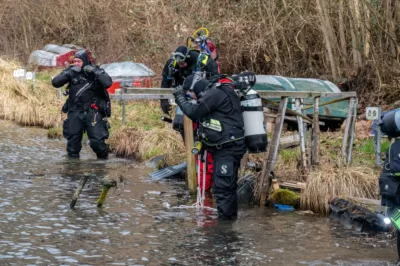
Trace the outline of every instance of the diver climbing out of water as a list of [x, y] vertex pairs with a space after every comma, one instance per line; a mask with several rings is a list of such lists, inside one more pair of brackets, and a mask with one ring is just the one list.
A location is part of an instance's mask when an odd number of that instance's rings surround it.
[[61, 87], [68, 83], [67, 90], [69, 96], [61, 110], [68, 115], [63, 124], [63, 134], [67, 141], [67, 153], [69, 157], [78, 158], [82, 147], [82, 134], [86, 131], [90, 142], [90, 146], [96, 154], [98, 159], [106, 159], [108, 156], [108, 148], [105, 141], [109, 136], [108, 128], [109, 126], [106, 117], [110, 117], [111, 113], [111, 103], [107, 88], [112, 85], [112, 80], [108, 74], [101, 68], [95, 65], [92, 65], [87, 54], [84, 50], [80, 50], [75, 55], [72, 65], [53, 78], [52, 85], [57, 88]]

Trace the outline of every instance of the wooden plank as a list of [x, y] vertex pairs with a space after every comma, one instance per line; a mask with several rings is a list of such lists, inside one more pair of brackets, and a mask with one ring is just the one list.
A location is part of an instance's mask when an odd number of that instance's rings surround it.
[[113, 100], [151, 100], [168, 99], [172, 99], [174, 98], [172, 94], [171, 95], [165, 94], [121, 94], [115, 95], [117, 94], [113, 94], [109, 97]]
[[249, 156], [249, 154], [247, 151], [242, 158], [241, 160], [239, 174], [239, 178], [244, 176], [245, 171]]
[[184, 116], [184, 124], [185, 146], [186, 150], [187, 174], [187, 179], [189, 191], [190, 194], [195, 195], [196, 195], [197, 191], [196, 178], [196, 168], [194, 154], [193, 156], [192, 150], [194, 143], [193, 129], [193, 125], [192, 120], [185, 115]]
[[347, 198], [355, 202], [363, 204], [372, 205], [372, 206], [377, 205], [381, 206], [381, 201], [379, 200], [367, 198], [363, 198], [357, 197], [348, 196]]
[[[344, 101], [349, 99], [351, 97], [346, 97], [338, 99], [337, 99], [326, 102], [323, 103], [318, 106], [321, 106], [319, 107], [324, 106], [340, 102]], [[313, 108], [313, 105], [309, 105], [307, 106], [303, 106], [302, 110], [310, 109]]]
[[[290, 121], [297, 122], [297, 118], [295, 117], [285, 116], [284, 120]], [[266, 117], [272, 118], [276, 118], [277, 115], [275, 114], [271, 114], [267, 113], [263, 115]], [[304, 121], [305, 123], [312, 124], [312, 122], [307, 120], [308, 121]], [[320, 125], [325, 125], [325, 122], [319, 122]]]
[[[112, 99], [117, 100], [125, 99], [126, 100], [152, 99], [154, 100], [159, 99], [168, 99], [173, 98], [172, 91], [173, 93], [173, 89], [169, 88], [137, 88], [130, 87], [121, 89], [122, 94], [116, 94], [110, 95]], [[321, 97], [342, 97], [347, 98], [352, 97], [356, 97], [356, 92], [313, 92], [301, 92], [279, 91], [261, 91], [257, 90], [257, 93], [259, 93], [260, 97], [267, 99], [268, 98], [272, 98], [287, 97], [298, 98]], [[334, 100], [329, 103], [324, 103], [323, 105], [331, 104], [337, 102], [344, 100], [343, 98], [338, 100]]]
[[121, 89], [127, 94], [165, 94], [172, 95], [172, 92], [175, 90], [172, 88], [144, 88], [130, 87], [129, 87]]
[[355, 127], [357, 115], [357, 100], [356, 98], [352, 98], [354, 106], [353, 111], [352, 117], [350, 125], [350, 137], [349, 135], [350, 141], [348, 149], [348, 153], [347, 164], [350, 165], [352, 161], [352, 149], [354, 141]]
[[305, 182], [289, 181], [278, 181], [280, 187], [284, 187], [289, 188], [302, 190], [306, 188], [306, 184]]
[[296, 134], [292, 135], [283, 137], [280, 138], [279, 147], [279, 149], [284, 149], [289, 147], [298, 146], [300, 143], [300, 138], [298, 134]]
[[342, 150], [341, 154], [345, 165], [347, 165], [348, 145], [349, 136], [350, 132], [351, 121], [352, 115], [354, 112], [354, 102], [353, 98], [350, 98], [349, 101], [348, 113], [347, 115], [344, 133], [344, 136], [342, 142]]
[[[256, 90], [260, 97], [273, 98], [281, 98], [283, 97], [298, 98], [333, 97], [357, 97], [356, 92], [353, 91], [349, 92], [326, 92], [306, 91], [302, 92], [286, 91], [274, 91]], [[144, 88], [130, 87], [122, 88], [126, 94], [172, 94], [173, 90], [172, 88]]]
[[[313, 120], [305, 115], [302, 114], [292, 110], [286, 108], [285, 112], [291, 114], [291, 115], [300, 116], [305, 120], [310, 122], [311, 124], [313, 121]], [[262, 101], [266, 102], [266, 103], [276, 107], [279, 108], [280, 104], [275, 102], [262, 97]]]
[[320, 137], [319, 118], [319, 102], [320, 98], [315, 96], [314, 101], [314, 109], [313, 122], [312, 131], [311, 152], [311, 164], [312, 166], [319, 165], [319, 159], [320, 141]]
[[[304, 125], [302, 117], [298, 116], [297, 115], [298, 129], [298, 133], [300, 145], [301, 155], [301, 159], [302, 173], [305, 177], [306, 176], [308, 175], [307, 166], [306, 149], [305, 146], [305, 140], [306, 142], [304, 130]], [[302, 110], [301, 105], [301, 99], [297, 98], [295, 101], [296, 107], [296, 111], [300, 113], [301, 113]]]
[[282, 91], [264, 91], [256, 90], [260, 97], [271, 98], [287, 97], [294, 98], [302, 98], [329, 97], [357, 97], [356, 92], [324, 92], [306, 91], [302, 92]]
[[279, 144], [286, 110], [288, 101], [288, 97], [282, 97], [279, 107], [278, 111], [278, 115], [276, 119], [275, 125], [274, 132], [270, 145], [268, 154], [266, 154], [267, 158], [264, 158], [263, 163], [263, 167], [261, 177], [260, 190], [258, 194], [256, 194], [260, 196], [260, 205], [261, 207], [265, 206], [266, 200], [267, 199], [271, 183], [271, 179], [270, 174], [274, 169], [278, 154]]

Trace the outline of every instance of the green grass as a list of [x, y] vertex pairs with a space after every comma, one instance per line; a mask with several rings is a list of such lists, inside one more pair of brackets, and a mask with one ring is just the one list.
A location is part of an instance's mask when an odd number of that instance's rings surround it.
[[144, 154], [143, 159], [146, 160], [156, 156], [159, 155], [163, 154], [163, 151], [156, 147], [154, 148], [153, 148], [148, 151]]
[[[374, 144], [372, 139], [370, 139], [362, 142], [359, 147], [360, 147], [359, 151], [369, 154], [374, 155], [375, 153]], [[390, 141], [389, 141], [386, 139], [382, 141], [381, 146], [381, 151], [384, 152], [390, 147]]]
[[[352, 158], [355, 165], [368, 165], [373, 167], [375, 164], [375, 151], [374, 146], [373, 139], [367, 139], [369, 140], [364, 140], [357, 143], [353, 149], [353, 154]], [[386, 139], [384, 139], [381, 144], [381, 157], [384, 158], [384, 155], [386, 151], [390, 146], [390, 142]]]
[[293, 148], [291, 149], [283, 149], [279, 151], [279, 153], [280, 159], [284, 162], [282, 163], [287, 163], [298, 160], [299, 157], [300, 159], [300, 149], [298, 148]]
[[47, 132], [48, 138], [54, 139], [55, 138], [61, 138], [63, 137], [62, 128], [63, 127], [51, 127], [53, 128], [49, 128]]

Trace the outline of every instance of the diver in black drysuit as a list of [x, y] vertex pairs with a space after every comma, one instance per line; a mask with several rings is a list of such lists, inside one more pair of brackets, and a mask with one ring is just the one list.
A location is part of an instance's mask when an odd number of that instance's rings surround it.
[[111, 116], [111, 108], [110, 97], [106, 89], [112, 85], [112, 79], [103, 69], [91, 64], [87, 54], [83, 49], [75, 54], [74, 65], [69, 67], [53, 78], [52, 85], [57, 88], [61, 87], [68, 83], [67, 90], [69, 96], [62, 109], [63, 112], [69, 114], [63, 125], [63, 134], [67, 141], [67, 152], [69, 157], [78, 158], [82, 147], [82, 136], [85, 130], [90, 141], [90, 146], [96, 154], [98, 159], [106, 159], [108, 156], [108, 147], [104, 141], [109, 137], [108, 124], [103, 118]]
[[[238, 210], [237, 189], [237, 184], [238, 170], [240, 166], [240, 161], [247, 150], [244, 137], [244, 123], [239, 99], [229, 79], [223, 78], [214, 84], [204, 79], [198, 79], [196, 73], [186, 78], [183, 86], [178, 86], [174, 91], [175, 101], [185, 115], [194, 121], [199, 121], [198, 126], [198, 135], [205, 149], [212, 154], [214, 161], [214, 168], [212, 177], [213, 181], [212, 191], [216, 199], [218, 215], [219, 219], [227, 219], [231, 220], [236, 218]], [[190, 102], [185, 96], [188, 90], [196, 95], [197, 99], [197, 103]]]

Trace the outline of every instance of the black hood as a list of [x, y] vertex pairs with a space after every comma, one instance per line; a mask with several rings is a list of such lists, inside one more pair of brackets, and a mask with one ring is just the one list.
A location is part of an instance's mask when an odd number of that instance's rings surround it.
[[90, 65], [91, 64], [89, 60], [89, 58], [85, 50], [78, 50], [80, 51], [76, 52], [74, 58], [78, 58], [82, 60], [83, 62], [83, 63], [82, 67], [88, 65]]
[[[202, 92], [206, 91], [210, 83], [206, 80], [201, 78], [198, 74], [191, 74], [185, 79], [183, 85], [183, 89], [186, 91], [191, 89], [192, 90], [193, 90], [197, 97], [197, 98], [201, 98], [202, 94]], [[194, 85], [193, 83], [194, 80]]]

